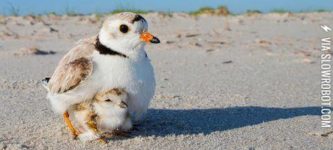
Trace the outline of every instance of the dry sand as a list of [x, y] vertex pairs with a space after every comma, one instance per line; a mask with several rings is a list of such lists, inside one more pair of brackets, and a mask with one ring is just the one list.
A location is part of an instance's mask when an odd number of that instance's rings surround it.
[[244, 15], [227, 17], [209, 16], [194, 17], [183, 14], [167, 15], [152, 13], [144, 16], [150, 24], [150, 31], [159, 37], [163, 43], [159, 45], [147, 45], [148, 53], [155, 68], [157, 83], [157, 90], [146, 117], [139, 125], [136, 130], [131, 132], [129, 138], [115, 137], [107, 145], [96, 142], [84, 143], [72, 140], [60, 116], [53, 113], [46, 98], [46, 92], [39, 82], [42, 78], [51, 75], [58, 61], [79, 39], [92, 36], [96, 34], [103, 18], [99, 19], [95, 16], [84, 16], [0, 17], [0, 136], [0, 149], [148, 149], [333, 149], [333, 136], [321, 137], [320, 134], [328, 131], [321, 128], [320, 116], [320, 48], [320, 38], [327, 36], [320, 28], [321, 24], [333, 24], [333, 13], [281, 14], [272, 14], [248, 16]]

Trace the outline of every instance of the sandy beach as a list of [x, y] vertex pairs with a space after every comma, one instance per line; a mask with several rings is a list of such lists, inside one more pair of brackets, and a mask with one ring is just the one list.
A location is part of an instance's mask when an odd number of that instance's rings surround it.
[[60, 115], [53, 113], [49, 102], [46, 98], [46, 92], [40, 84], [40, 80], [52, 74], [59, 60], [78, 40], [96, 35], [104, 17], [94, 16], [50, 16], [0, 17], [0, 149], [156, 149], [250, 149], [333, 149], [333, 133], [324, 138], [320, 135], [332, 130], [321, 128], [320, 109], [320, 39], [328, 35], [319, 26], [323, 24], [333, 25], [333, 13], [292, 13], [277, 14], [279, 13], [230, 16], [226, 17], [205, 15], [196, 17], [180, 13], [168, 14], [150, 13], [143, 15], [149, 23], [149, 30], [161, 40], [160, 45], [147, 45], [147, 51], [155, 70], [157, 85], [156, 92], [145, 118], [138, 124], [137, 129], [131, 132], [129, 137], [115, 137], [107, 144], [102, 144], [97, 141], [86, 143], [71, 139]]

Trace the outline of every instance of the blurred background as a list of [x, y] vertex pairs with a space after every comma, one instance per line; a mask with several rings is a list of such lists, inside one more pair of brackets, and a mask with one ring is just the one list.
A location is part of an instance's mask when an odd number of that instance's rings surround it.
[[149, 11], [178, 12], [192, 12], [204, 7], [208, 7], [215, 8], [221, 6], [227, 6], [231, 12], [237, 14], [255, 10], [265, 13], [275, 11], [305, 12], [312, 11], [333, 11], [333, 0], [278, 0], [280, 1], [272, 0], [197, 0], [181, 0], [183, 1], [175, 0], [162, 1], [150, 0], [99, 0], [97, 1], [89, 0], [30, 0], [0, 0], [0, 14], [5, 15], [37, 15], [50, 13], [63, 14], [74, 14], [72, 13], [80, 14], [103, 13], [107, 13], [124, 10]]

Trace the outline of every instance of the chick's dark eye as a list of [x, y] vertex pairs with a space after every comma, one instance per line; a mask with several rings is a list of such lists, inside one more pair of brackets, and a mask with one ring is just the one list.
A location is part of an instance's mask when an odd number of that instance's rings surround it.
[[120, 31], [123, 33], [127, 33], [129, 29], [130, 28], [126, 25], [122, 24], [121, 26], [120, 24]]
[[108, 99], [104, 101], [108, 102], [112, 102], [111, 101], [110, 99]]

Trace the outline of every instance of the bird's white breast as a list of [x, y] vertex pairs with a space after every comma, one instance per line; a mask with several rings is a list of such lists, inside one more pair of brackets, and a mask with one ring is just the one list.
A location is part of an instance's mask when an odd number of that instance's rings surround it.
[[147, 57], [143, 57], [138, 59], [125, 58], [120, 56], [114, 55], [102, 55], [95, 51], [92, 58], [94, 63], [94, 69], [91, 78], [96, 87], [99, 87], [99, 90], [109, 90], [113, 88], [123, 88], [127, 91], [129, 95], [129, 99], [128, 103], [129, 107], [129, 111], [132, 115], [133, 119], [138, 120], [147, 109], [150, 101], [154, 95], [155, 87], [155, 81], [153, 69], [149, 59]]

